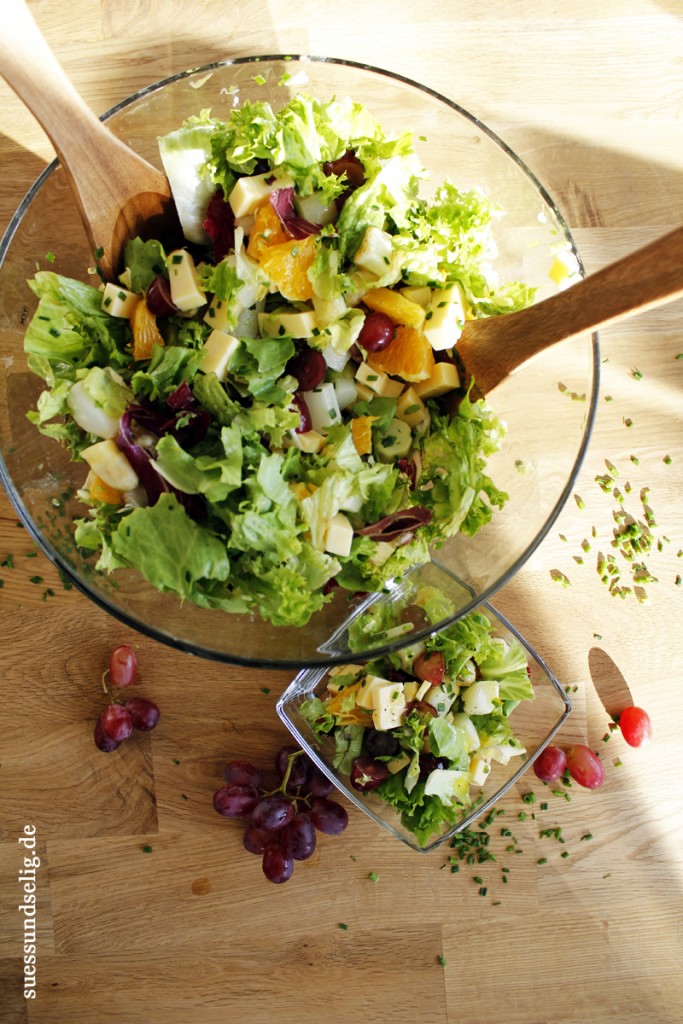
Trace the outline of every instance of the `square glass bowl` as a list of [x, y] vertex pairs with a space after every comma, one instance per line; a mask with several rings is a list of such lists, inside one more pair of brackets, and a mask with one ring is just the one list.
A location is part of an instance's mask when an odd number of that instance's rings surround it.
[[[329, 670], [325, 668], [304, 669], [297, 675], [278, 701], [277, 712], [300, 746], [345, 797], [376, 822], [415, 851], [425, 853], [435, 849], [484, 815], [529, 768], [558, 731], [571, 711], [571, 703], [559, 681], [524, 637], [486, 601], [477, 607], [476, 612], [485, 614], [493, 628], [493, 635], [507, 641], [518, 640], [527, 655], [528, 670], [535, 695], [534, 700], [524, 700], [510, 713], [509, 722], [516, 737], [525, 749], [527, 754], [512, 756], [506, 765], [492, 760], [482, 788], [474, 786], [470, 789], [471, 805], [463, 805], [461, 819], [431, 835], [424, 844], [402, 823], [399, 813], [375, 792], [362, 793], [352, 787], [348, 773], [337, 770], [334, 765], [335, 743], [331, 736], [316, 734], [301, 712], [302, 703], [312, 698], [325, 696]], [[402, 606], [409, 602], [408, 595], [414, 593], [414, 583], [401, 584], [393, 593], [373, 598], [356, 611], [350, 622], [382, 602]], [[355, 664], [364, 664], [360, 658]]]

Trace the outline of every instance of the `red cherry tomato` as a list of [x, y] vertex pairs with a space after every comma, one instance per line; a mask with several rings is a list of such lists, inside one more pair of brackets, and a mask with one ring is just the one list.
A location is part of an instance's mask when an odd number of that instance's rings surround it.
[[629, 706], [619, 715], [619, 726], [625, 740], [630, 746], [639, 747], [649, 743], [652, 736], [652, 724], [649, 716], [645, 710], [636, 706]]
[[566, 754], [566, 766], [572, 778], [585, 788], [594, 789], [602, 785], [605, 778], [605, 769], [603, 764], [590, 748], [581, 744], [575, 744]]

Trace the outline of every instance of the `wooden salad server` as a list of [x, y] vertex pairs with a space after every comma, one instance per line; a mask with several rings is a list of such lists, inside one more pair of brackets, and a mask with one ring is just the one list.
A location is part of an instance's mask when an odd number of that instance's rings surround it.
[[489, 393], [530, 358], [560, 342], [633, 316], [683, 295], [683, 226], [673, 231], [579, 281], [559, 293], [517, 312], [466, 322], [455, 349], [463, 384], [474, 378], [476, 391], [481, 396]]
[[96, 261], [105, 280], [114, 280], [121, 269], [121, 258], [126, 241], [139, 234], [145, 237], [163, 237], [164, 228], [177, 220], [166, 177], [113, 135], [85, 104], [69, 80], [43, 37], [23, 0], [3, 0], [3, 25], [0, 34], [0, 73], [36, 118], [50, 139], [71, 186]]

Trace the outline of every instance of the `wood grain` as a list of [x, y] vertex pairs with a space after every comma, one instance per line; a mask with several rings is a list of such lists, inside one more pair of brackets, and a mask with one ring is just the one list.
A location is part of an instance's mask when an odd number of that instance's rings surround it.
[[[285, 735], [273, 707], [290, 676], [200, 662], [125, 629], [63, 583], [21, 527], [7, 497], [0, 497], [0, 707], [0, 1019], [3, 1024], [310, 1024], [317, 1021], [412, 1024], [677, 1024], [683, 1017], [683, 820], [680, 741], [681, 620], [683, 551], [681, 391], [683, 371], [680, 303], [602, 332], [602, 388], [592, 443], [574, 491], [548, 538], [494, 602], [528, 637], [565, 685], [577, 688], [562, 741], [602, 744], [611, 712], [627, 696], [650, 711], [656, 733], [650, 750], [631, 750], [615, 735], [604, 749], [609, 778], [600, 792], [573, 791], [570, 803], [529, 780], [507, 796], [490, 842], [498, 860], [453, 871], [448, 849], [421, 858], [352, 811], [346, 834], [323, 840], [315, 856], [281, 888], [265, 882], [257, 859], [243, 852], [239, 827], [216, 816], [209, 804], [227, 758], [243, 754], [267, 765]], [[678, 0], [493, 1], [483, 4], [346, 0], [321, 7], [312, 0], [198, 0], [190, 6], [182, 0], [32, 0], [29, 6], [74, 85], [98, 115], [136, 89], [187, 67], [241, 53], [314, 52], [365, 61], [408, 75], [460, 102], [497, 131], [520, 153], [558, 202], [591, 272], [683, 222], [682, 92], [683, 18]], [[648, 587], [649, 604], [612, 599], [595, 572], [595, 553], [610, 544], [616, 500], [597, 486], [609, 460], [628, 505], [649, 485], [662, 548], [650, 559], [659, 583]], [[123, 641], [138, 651], [142, 679], [139, 689], [163, 708], [159, 729], [106, 757], [95, 750], [90, 735], [101, 701], [100, 679], [110, 648]], [[7, 224], [33, 178], [54, 155], [48, 140], [8, 87], [0, 81], [0, 227]], [[19, 834], [27, 823], [35, 826], [39, 853], [37, 999], [23, 999]], [[539, 834], [561, 826], [564, 845]], [[566, 590], [552, 581], [554, 569], [571, 579]], [[521, 800], [532, 788], [539, 795], [535, 806]]]

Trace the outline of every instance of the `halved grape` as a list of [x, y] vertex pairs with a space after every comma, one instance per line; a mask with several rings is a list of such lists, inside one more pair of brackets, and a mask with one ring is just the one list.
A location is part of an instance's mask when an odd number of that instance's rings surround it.
[[317, 387], [323, 382], [327, 369], [327, 365], [321, 352], [315, 349], [304, 347], [288, 361], [286, 368], [286, 372], [296, 378], [299, 385], [299, 390], [304, 392], [312, 390]]
[[173, 301], [171, 295], [170, 283], [166, 277], [162, 275], [158, 275], [152, 282], [147, 292], [146, 297], [147, 306], [150, 312], [157, 316], [169, 316], [178, 312], [178, 308]]
[[418, 679], [429, 682], [432, 686], [439, 686], [443, 681], [445, 670], [445, 660], [442, 651], [434, 651], [432, 652], [424, 652], [418, 656], [413, 664], [413, 672]]
[[375, 760], [370, 757], [358, 757], [353, 760], [350, 775], [350, 784], [357, 790], [361, 792], [369, 792], [377, 788], [387, 777], [389, 773], [386, 763]]

